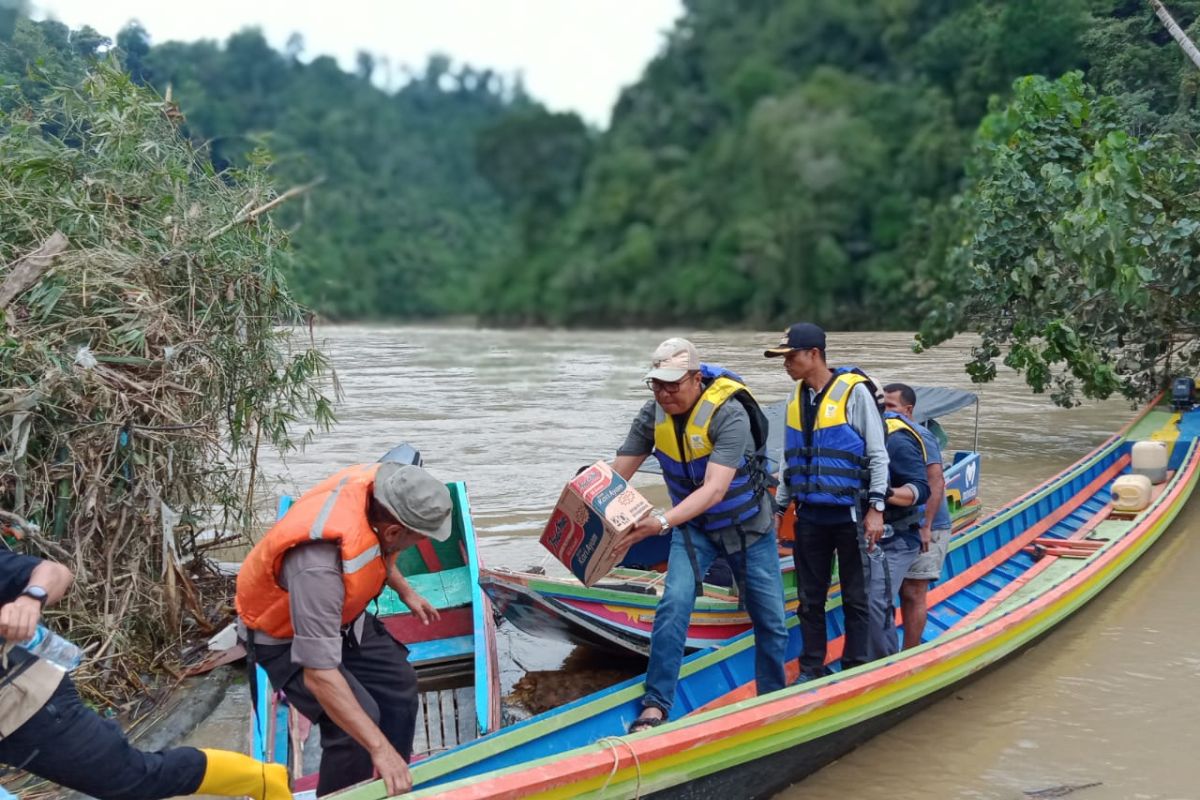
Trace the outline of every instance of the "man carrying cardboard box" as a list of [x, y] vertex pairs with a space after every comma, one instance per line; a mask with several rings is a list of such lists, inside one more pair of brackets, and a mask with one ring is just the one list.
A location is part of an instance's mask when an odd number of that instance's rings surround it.
[[617, 549], [622, 553], [650, 536], [671, 535], [666, 584], [655, 615], [642, 711], [629, 732], [655, 727], [665, 720], [672, 705], [689, 622], [702, 577], [715, 559], [722, 554], [730, 561], [756, 634], [756, 682], [759, 695], [785, 686], [784, 658], [787, 641], [782, 582], [763, 452], [766, 439], [766, 419], [741, 379], [726, 369], [701, 363], [695, 345], [682, 338], [670, 338], [656, 348], [645, 381], [655, 396], [642, 407], [616, 457], [612, 469], [628, 480], [651, 453], [659, 460], [673, 506], [664, 513], [650, 514], [624, 535]]

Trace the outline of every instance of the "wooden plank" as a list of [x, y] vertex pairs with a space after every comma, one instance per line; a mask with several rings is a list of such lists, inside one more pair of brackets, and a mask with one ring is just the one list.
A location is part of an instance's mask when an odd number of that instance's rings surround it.
[[418, 698], [419, 705], [417, 711], [414, 738], [413, 753], [417, 755], [423, 755], [429, 752], [429, 739], [426, 721], [426, 705], [425, 698], [419, 695]]
[[472, 741], [476, 738], [474, 692], [472, 687], [463, 687], [454, 691], [456, 712], [458, 727], [458, 740], [460, 744]]
[[436, 693], [425, 693], [422, 698], [422, 705], [425, 711], [423, 716], [427, 734], [427, 743], [426, 752], [431, 753], [440, 752], [444, 747], [444, 741], [441, 733], [440, 718], [440, 705]]
[[[1051, 553], [1033, 565], [1021, 575], [1006, 585], [978, 606], [948, 630], [957, 630], [971, 626], [1003, 604], [1007, 598], [1014, 595], [1036, 578], [1040, 574], [1048, 569], [1053, 562], [1055, 554]], [[1067, 538], [1058, 541], [1065, 543], [1078, 542], [1083, 540], [1103, 522], [1107, 519], [1112, 510], [1112, 503], [1104, 506], [1083, 525]], [[1096, 547], [1102, 547], [1102, 543], [1096, 542]], [[897, 611], [897, 618], [901, 618], [901, 614]]]
[[465, 635], [451, 638], [412, 643], [407, 646], [410, 652], [409, 660], [413, 665], [434, 661], [442, 661], [471, 656], [474, 648], [472, 635]]
[[441, 710], [439, 721], [443, 736], [443, 740], [447, 749], [451, 748], [460, 743], [457, 734], [457, 718], [455, 704], [455, 690], [442, 690], [438, 692]]
[[443, 593], [446, 599], [446, 607], [466, 606], [472, 602], [472, 584], [468, 567], [459, 567], [438, 573]]
[[1040, 537], [1104, 488], [1130, 461], [1130, 454], [1123, 454], [1094, 479], [1051, 513], [1043, 516], [1005, 545], [975, 563], [966, 571], [940, 584], [929, 592], [928, 603], [930, 607], [972, 583], [979, 577], [1007, 561], [1029, 543]]

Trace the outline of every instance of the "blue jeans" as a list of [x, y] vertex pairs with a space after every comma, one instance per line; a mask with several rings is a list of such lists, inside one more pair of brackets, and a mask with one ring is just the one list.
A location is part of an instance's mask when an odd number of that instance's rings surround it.
[[872, 660], [896, 654], [900, 649], [900, 636], [895, 624], [896, 597], [901, 583], [920, 554], [920, 542], [909, 536], [895, 535], [879, 542], [873, 551], [867, 553], [868, 604], [869, 614], [868, 657]]
[[[785, 687], [784, 662], [788, 636], [786, 631], [782, 581], [775, 534], [770, 531], [745, 549], [726, 556], [739, 583], [745, 575], [740, 595], [752, 621], [756, 640], [755, 657], [757, 693], [761, 695]], [[666, 716], [673, 704], [690, 618], [695, 606], [695, 580], [682, 529], [676, 529], [672, 534], [664, 594], [658, 603], [652, 633], [643, 705], [660, 707]], [[703, 575], [722, 552], [720, 545], [695, 528], [689, 528], [699, 572]]]

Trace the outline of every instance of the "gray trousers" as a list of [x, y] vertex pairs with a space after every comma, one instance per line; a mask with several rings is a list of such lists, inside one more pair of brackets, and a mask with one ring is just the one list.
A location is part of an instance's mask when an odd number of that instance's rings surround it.
[[866, 574], [868, 603], [868, 659], [873, 660], [899, 653], [901, 644], [900, 635], [895, 623], [895, 615], [898, 594], [901, 583], [920, 554], [920, 543], [909, 536], [895, 535], [878, 543], [872, 552], [867, 553], [864, 568]]

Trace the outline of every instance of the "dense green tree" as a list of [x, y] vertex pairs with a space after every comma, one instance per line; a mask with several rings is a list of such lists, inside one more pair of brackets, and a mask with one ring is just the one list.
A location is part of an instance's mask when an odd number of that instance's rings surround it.
[[0, 0], [0, 44], [10, 42], [14, 33], [18, 17], [27, 12], [23, 0]]
[[1200, 328], [1200, 220], [1200, 160], [1193, 142], [1174, 132], [1138, 137], [1128, 132], [1119, 102], [1088, 87], [1078, 71], [1054, 81], [1032, 76], [1016, 82], [1014, 100], [981, 123], [976, 171], [963, 201], [962, 244], [951, 252], [964, 284], [958, 303], [944, 303], [926, 322], [921, 343], [933, 344], [968, 326], [979, 330], [983, 338], [967, 368], [977, 382], [995, 377], [997, 358], [1021, 372], [1036, 393], [1051, 389], [1054, 401], [1069, 406], [1081, 395], [1102, 398], [1118, 391], [1131, 398], [1144, 398], [1158, 388], [1169, 369], [1200, 364], [1196, 335]]
[[150, 51], [150, 40], [148, 32], [137, 21], [130, 23], [117, 34], [116, 43], [122, 64], [135, 82], [142, 85], [152, 82], [152, 76], [148, 74], [145, 60]]
[[235, 34], [222, 46], [209, 42], [153, 46], [143, 65], [160, 91], [170, 84], [194, 138], [209, 142], [217, 167], [241, 163], [260, 141], [268, 142], [277, 159], [272, 169], [281, 183], [304, 184], [319, 178], [323, 181], [303, 202], [281, 214], [294, 228], [295, 260], [289, 275], [297, 295], [331, 317], [344, 319], [419, 317], [472, 311], [482, 264], [511, 250], [512, 232], [498, 197], [474, 168], [475, 132], [501, 118], [512, 106], [503, 80], [491, 73], [459, 69], [445, 56], [436, 56], [403, 87], [391, 94], [374, 85], [380, 64], [372, 55], [360, 52], [355, 73], [346, 73], [328, 56], [301, 63], [302, 40], [293, 41], [286, 55], [273, 50], [256, 29]]
[[[943, 266], [929, 251], [948, 239], [948, 204], [959, 187], [970, 140], [992, 94], [1006, 92], [1013, 78], [1032, 71], [1053, 75], [1090, 64], [1086, 44], [1125, 9], [1082, 0], [1048, 4], [1035, 0], [944, 2], [877, 0], [849, 4], [832, 0], [693, 0], [638, 83], [624, 91], [584, 173], [578, 202], [557, 227], [518, 257], [526, 273], [510, 270], [509, 294], [526, 298], [518, 318], [590, 324], [661, 323], [679, 320], [763, 325], [805, 315], [836, 327], [905, 327], [918, 321], [915, 290], [939, 279]], [[1157, 47], [1148, 28], [1126, 33], [1121, 46]], [[511, 297], [493, 300], [509, 308]]]
[[[862, 0], [686, 0], [683, 14], [639, 79], [621, 93], [606, 131], [589, 131], [575, 115], [546, 112], [513, 80], [436, 55], [414, 71], [362, 52], [349, 73], [327, 56], [305, 61], [299, 36], [278, 53], [253, 29], [217, 42], [151, 44], [146, 31], [130, 26], [115, 43], [129, 73], [177, 101], [193, 139], [207, 143], [218, 170], [243, 164], [262, 142], [278, 155], [271, 169], [282, 186], [323, 182], [280, 216], [293, 230], [292, 284], [301, 298], [333, 318], [408, 317], [470, 312], [501, 322], [605, 325], [690, 323], [774, 325], [805, 315], [834, 328], [911, 328], [942, 299], [954, 300], [970, 272], [955, 250], [966, 234], [960, 190], [975, 179], [970, 145], [982, 118], [1011, 97], [1012, 80], [1030, 73], [1053, 79], [1076, 68], [1114, 104], [1123, 130], [1140, 141], [1159, 134], [1196, 135], [1200, 73], [1183, 70], [1183, 58], [1144, 0]], [[72, 80], [106, 43], [53, 22], [21, 23], [0, 53], [0, 70], [23, 96]], [[1171, 0], [1176, 19], [1195, 32], [1200, 0]], [[0, 91], [0, 105], [17, 95]]]

